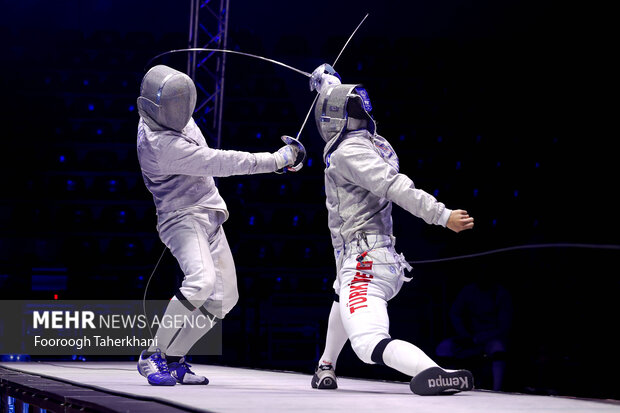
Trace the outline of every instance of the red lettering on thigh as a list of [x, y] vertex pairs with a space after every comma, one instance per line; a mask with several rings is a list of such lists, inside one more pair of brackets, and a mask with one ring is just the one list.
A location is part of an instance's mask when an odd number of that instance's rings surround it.
[[349, 300], [349, 304], [350, 308], [352, 306], [358, 305], [367, 301], [367, 298], [363, 296], [357, 296], [359, 297], [354, 297]]
[[365, 284], [355, 287], [356, 291], [350, 291], [349, 296], [349, 303], [351, 306], [351, 302], [353, 298], [361, 296], [366, 296], [367, 294], [367, 285], [369, 284]]
[[359, 283], [356, 285], [351, 285], [350, 287], [350, 291], [358, 291], [362, 290], [367, 289], [368, 283], [359, 284]]
[[351, 306], [350, 309], [350, 313], [352, 314], [357, 310], [361, 308], [367, 307], [367, 305], [363, 304], [365, 305]]
[[350, 299], [361, 295], [364, 296], [366, 295], [367, 291], [368, 290], [362, 290], [364, 291], [359, 291], [351, 292], [349, 296]]
[[372, 275], [359, 272], [357, 272], [354, 278], [349, 285], [350, 287], [348, 300], [348, 305], [350, 313], [353, 314], [357, 310], [364, 307], [368, 307], [364, 304], [367, 300], [368, 285], [373, 277]]
[[359, 278], [372, 279], [373, 277], [372, 275], [363, 273], [361, 272], [356, 272], [355, 277]]

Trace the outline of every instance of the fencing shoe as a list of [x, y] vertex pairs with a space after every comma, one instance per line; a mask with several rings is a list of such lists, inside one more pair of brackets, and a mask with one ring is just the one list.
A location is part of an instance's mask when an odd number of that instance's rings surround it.
[[176, 384], [175, 378], [171, 376], [165, 358], [159, 349], [155, 353], [147, 357], [145, 354], [146, 350], [142, 351], [137, 366], [138, 371], [142, 376], [146, 377], [149, 384], [156, 386], [172, 386]]
[[411, 380], [410, 387], [413, 393], [420, 395], [437, 395], [452, 394], [473, 389], [473, 375], [467, 370], [445, 370], [439, 367], [432, 367], [422, 371]]
[[188, 385], [206, 385], [210, 382], [206, 377], [197, 375], [189, 368], [192, 366], [185, 362], [185, 358], [183, 357], [177, 362], [173, 362], [168, 365], [169, 370], [171, 375], [178, 383]]
[[337, 381], [334, 369], [332, 365], [319, 365], [311, 381], [312, 388], [325, 389], [337, 389]]

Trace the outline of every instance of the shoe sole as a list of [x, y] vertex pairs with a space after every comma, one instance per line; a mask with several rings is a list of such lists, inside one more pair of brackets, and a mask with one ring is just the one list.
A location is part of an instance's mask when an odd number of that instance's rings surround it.
[[337, 389], [337, 382], [330, 377], [326, 377], [321, 381], [319, 381], [319, 377], [315, 374], [311, 380], [311, 384], [312, 388], [319, 389]]
[[173, 377], [172, 380], [167, 380], [159, 382], [151, 381], [151, 379], [147, 378], [147, 380], [150, 385], [157, 386], [173, 386], [177, 384], [177, 382]]
[[447, 371], [439, 367], [432, 367], [421, 372], [412, 379], [410, 383], [410, 387], [412, 392], [418, 395], [443, 395], [454, 394], [463, 391], [468, 391], [473, 389], [473, 375], [468, 370], [463, 370]]
[[178, 384], [185, 385], [191, 385], [189, 386], [196, 385], [208, 385], [209, 383], [209, 382], [208, 378], [204, 377], [206, 378], [202, 381], [192, 382], [184, 382], [179, 380], [175, 377], [173, 376]]
[[139, 374], [146, 378], [149, 384], [155, 386], [172, 386], [176, 385], [177, 381], [178, 380], [174, 379], [171, 375], [171, 380], [161, 381], [163, 382], [157, 382], [153, 381], [143, 373], [141, 369], [139, 363], [137, 366], [137, 370]]

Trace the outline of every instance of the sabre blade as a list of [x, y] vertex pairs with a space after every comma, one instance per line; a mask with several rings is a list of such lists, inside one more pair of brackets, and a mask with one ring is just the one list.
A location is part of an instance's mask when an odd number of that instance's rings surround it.
[[335, 66], [343, 52], [346, 48], [358, 30], [364, 22], [368, 16], [368, 12], [360, 22], [356, 28], [352, 33], [336, 58], [332, 66], [333, 67]]
[[308, 112], [307, 113], [303, 122], [295, 138], [299, 140], [301, 132], [302, 132], [307, 122], [309, 117], [312, 112], [312, 109], [316, 103], [319, 95], [318, 92], [315, 96], [313, 101]]
[[[367, 13], [355, 29], [351, 34], [340, 51], [331, 67], [335, 67], [336, 64], [344, 51], [348, 45], [359, 29], [366, 19], [370, 13]], [[317, 93], [313, 101], [297, 134], [296, 137], [299, 140], [301, 134], [306, 124], [314, 106], [318, 98], [319, 94]]]
[[225, 49], [207, 48], [185, 48], [183, 49], [176, 49], [167, 51], [155, 56], [148, 61], [145, 67], [145, 69], [150, 66], [153, 61], [161, 57], [169, 54], [187, 52], [198, 52], [202, 51], [211, 52], [217, 52], [241, 55], [244, 56], [254, 58], [272, 63], [289, 69], [294, 71], [307, 77], [311, 77], [311, 74], [309, 73], [273, 59], [249, 53], [232, 50]]

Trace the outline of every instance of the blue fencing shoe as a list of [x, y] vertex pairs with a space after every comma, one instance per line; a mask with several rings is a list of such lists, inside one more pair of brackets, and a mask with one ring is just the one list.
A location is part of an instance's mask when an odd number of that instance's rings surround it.
[[147, 357], [144, 354], [147, 350], [142, 351], [137, 366], [139, 373], [143, 376], [147, 378], [149, 384], [156, 386], [172, 386], [176, 384], [176, 379], [172, 377], [168, 368], [165, 358], [159, 349], [155, 353]]
[[168, 364], [168, 368], [172, 377], [180, 384], [191, 385], [206, 385], [210, 382], [206, 377], [197, 375], [190, 369], [191, 365], [186, 362], [184, 356], [177, 362], [173, 362]]

